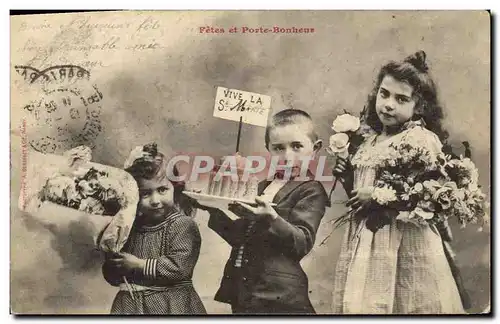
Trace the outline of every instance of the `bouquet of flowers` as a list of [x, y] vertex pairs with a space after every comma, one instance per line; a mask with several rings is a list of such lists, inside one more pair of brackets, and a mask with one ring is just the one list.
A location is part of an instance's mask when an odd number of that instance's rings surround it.
[[44, 154], [30, 151], [29, 160], [36, 161], [31, 163], [27, 169], [29, 181], [22, 190], [19, 200], [19, 208], [57, 235], [70, 235], [73, 243], [96, 247], [105, 252], [119, 252], [126, 242], [135, 217], [138, 200], [138, 187], [133, 177], [123, 170], [100, 164], [91, 162], [91, 150], [87, 147], [82, 146], [66, 151], [64, 155]]
[[[408, 143], [390, 144], [378, 168], [372, 203], [365, 208], [368, 212], [366, 226], [374, 232], [389, 223], [394, 218], [406, 222], [422, 225], [426, 223], [433, 223], [437, 225], [452, 217], [457, 219], [463, 227], [471, 223], [479, 223], [484, 224], [488, 222], [486, 195], [482, 192], [478, 183], [478, 170], [469, 157], [453, 157], [444, 153], [434, 156], [425, 147], [414, 147]], [[342, 223], [347, 219], [342, 217], [338, 223]]]
[[49, 201], [57, 204], [75, 209], [91, 214], [107, 216], [113, 216], [119, 211], [121, 207], [126, 205], [126, 198], [123, 192], [118, 193], [119, 183], [110, 178], [107, 172], [97, 170], [93, 166], [89, 169], [83, 168], [78, 168], [72, 175], [65, 175], [58, 173], [48, 179], [45, 184], [40, 193], [40, 197], [41, 201]]

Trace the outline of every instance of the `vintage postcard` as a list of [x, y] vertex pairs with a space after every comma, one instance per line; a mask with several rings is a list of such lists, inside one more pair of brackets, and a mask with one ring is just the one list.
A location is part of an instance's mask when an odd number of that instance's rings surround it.
[[286, 314], [348, 315], [353, 314], [490, 314], [491, 281], [490, 248], [491, 15], [486, 11], [116, 11], [11, 16], [10, 70], [11, 80], [11, 217], [10, 310], [12, 314]]

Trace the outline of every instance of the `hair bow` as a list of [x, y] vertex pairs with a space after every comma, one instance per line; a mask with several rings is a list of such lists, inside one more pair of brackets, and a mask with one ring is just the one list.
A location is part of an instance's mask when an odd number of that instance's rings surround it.
[[129, 155], [124, 164], [124, 169], [127, 169], [131, 167], [134, 163], [136, 160], [152, 155], [148, 152], [144, 151], [144, 146], [138, 146], [133, 149]]

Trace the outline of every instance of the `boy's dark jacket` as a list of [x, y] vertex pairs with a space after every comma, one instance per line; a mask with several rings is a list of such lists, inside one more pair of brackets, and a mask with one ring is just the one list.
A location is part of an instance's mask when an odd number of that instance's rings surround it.
[[[328, 197], [322, 184], [316, 181], [292, 181], [286, 183], [278, 192], [272, 201], [277, 204], [275, 208], [280, 216], [271, 225], [265, 220], [257, 222], [250, 232], [245, 236], [249, 221], [241, 218], [233, 221], [220, 210], [212, 211], [208, 225], [233, 247], [225, 268], [220, 287], [215, 296], [215, 300], [235, 305], [256, 309], [263, 309], [287, 312], [315, 313], [308, 296], [308, 279], [301, 267], [299, 262], [313, 247], [317, 231], [329, 202]], [[241, 269], [234, 266], [239, 247], [245, 245]], [[258, 192], [259, 196], [271, 181], [264, 181], [259, 184]]]

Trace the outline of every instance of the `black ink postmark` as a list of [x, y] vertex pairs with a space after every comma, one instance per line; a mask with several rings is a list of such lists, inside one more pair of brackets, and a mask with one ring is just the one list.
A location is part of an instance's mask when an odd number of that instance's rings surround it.
[[28, 66], [19, 65], [15, 66], [16, 72], [23, 77], [25, 81], [31, 84], [38, 82], [42, 84], [49, 84], [60, 83], [68, 85], [73, 83], [78, 80], [90, 79], [90, 71], [76, 65], [60, 65], [54, 66], [41, 70]]
[[85, 145], [94, 148], [96, 140], [102, 130], [102, 126], [100, 116], [104, 97], [97, 85], [90, 82], [90, 73], [83, 68], [73, 65], [60, 65], [41, 70], [27, 66], [16, 66], [15, 68], [19, 75], [39, 94], [37, 99], [29, 101], [22, 108], [29, 121], [29, 145], [37, 151], [44, 153], [52, 153], [61, 152], [76, 146]]

